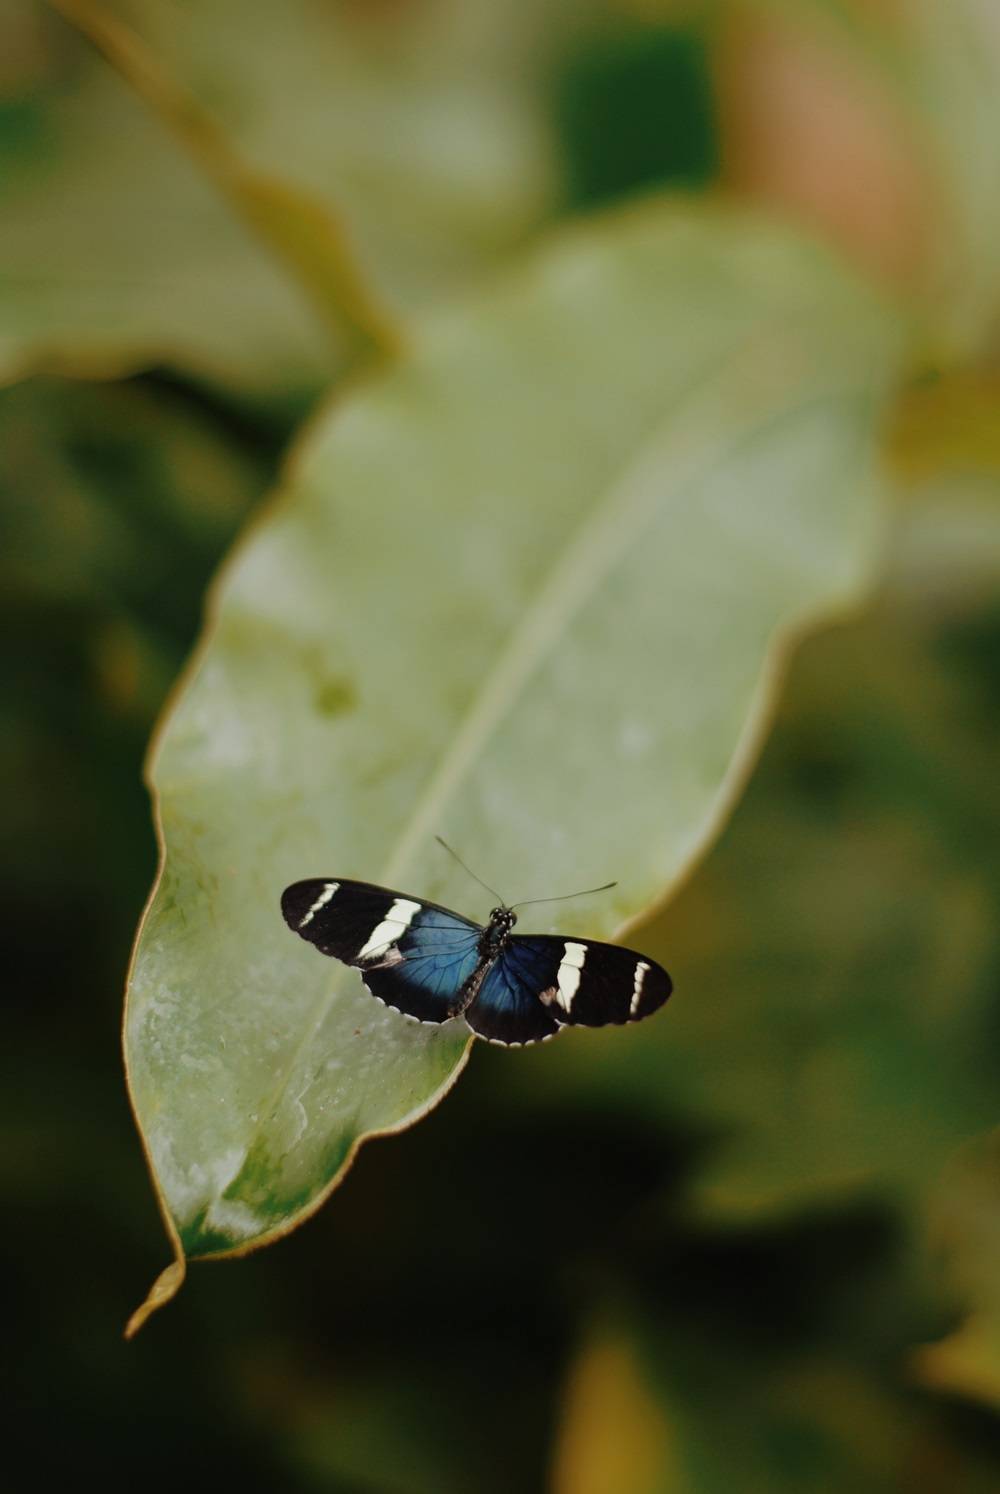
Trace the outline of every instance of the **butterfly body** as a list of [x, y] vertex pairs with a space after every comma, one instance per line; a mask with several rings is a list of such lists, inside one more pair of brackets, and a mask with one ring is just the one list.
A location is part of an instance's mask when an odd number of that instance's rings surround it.
[[567, 1025], [597, 1026], [638, 1020], [663, 1006], [672, 989], [669, 977], [654, 961], [618, 946], [551, 935], [513, 935], [517, 915], [507, 906], [494, 908], [485, 927], [441, 906], [371, 884], [341, 879], [311, 879], [293, 884], [282, 894], [282, 910], [289, 927], [324, 953], [358, 969], [368, 990], [386, 1004], [419, 1021], [437, 1023], [461, 1016], [477, 1036], [511, 1046], [543, 1040]]

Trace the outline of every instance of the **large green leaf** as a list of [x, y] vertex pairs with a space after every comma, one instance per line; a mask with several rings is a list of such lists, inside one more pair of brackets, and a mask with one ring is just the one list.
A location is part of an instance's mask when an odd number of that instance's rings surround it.
[[660, 895], [707, 842], [740, 785], [766, 717], [781, 637], [822, 610], [844, 605], [866, 581], [880, 532], [870, 444], [881, 384], [899, 332], [876, 301], [811, 244], [729, 213], [657, 204], [577, 230], [480, 301], [429, 324], [410, 360], [321, 420], [300, 452], [282, 500], [250, 536], [218, 586], [206, 642], [165, 725], [152, 763], [165, 847], [163, 871], [137, 945], [126, 1020], [131, 1090], [164, 1204], [188, 1255], [232, 1252], [281, 1233], [318, 1205], [365, 1136], [409, 1124], [450, 1085], [469, 1041], [463, 1022], [421, 1027], [374, 1002], [351, 973], [288, 935], [276, 902], [287, 881], [328, 872], [377, 879], [482, 914], [483, 897], [432, 843], [441, 831], [509, 898], [556, 893], [618, 877], [613, 895], [539, 913], [538, 926], [610, 934]]

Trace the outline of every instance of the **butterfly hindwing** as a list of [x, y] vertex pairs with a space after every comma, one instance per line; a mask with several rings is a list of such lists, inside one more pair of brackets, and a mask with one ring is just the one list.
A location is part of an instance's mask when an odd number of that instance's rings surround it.
[[315, 879], [294, 884], [283, 893], [282, 908], [287, 924], [323, 952], [359, 969], [369, 991], [388, 1005], [423, 1022], [444, 1022], [451, 1014], [451, 1002], [478, 965], [478, 943], [483, 930], [473, 922], [439, 906], [370, 884], [340, 879]]

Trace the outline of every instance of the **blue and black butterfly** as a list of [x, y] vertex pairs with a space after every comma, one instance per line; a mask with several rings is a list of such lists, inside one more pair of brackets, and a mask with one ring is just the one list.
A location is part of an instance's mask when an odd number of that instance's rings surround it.
[[638, 1021], [662, 1007], [673, 990], [669, 975], [652, 959], [612, 944], [555, 936], [512, 934], [517, 917], [512, 907], [497, 906], [485, 927], [434, 903], [368, 883], [342, 879], [312, 879], [295, 883], [282, 894], [282, 912], [289, 927], [324, 953], [360, 970], [366, 988], [385, 1004], [421, 1022], [436, 1023], [462, 1016], [476, 1035], [503, 1045], [522, 1045], [547, 1038], [567, 1025], [600, 1026]]

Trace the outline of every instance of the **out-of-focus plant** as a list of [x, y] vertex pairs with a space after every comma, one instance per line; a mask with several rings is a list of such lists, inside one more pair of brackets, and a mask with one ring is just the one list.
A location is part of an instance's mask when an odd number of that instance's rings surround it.
[[[467, 1033], [409, 1025], [289, 937], [276, 908], [282, 886], [302, 875], [345, 872], [480, 911], [432, 843], [440, 830], [512, 897], [619, 879], [603, 906], [561, 905], [548, 928], [608, 935], [646, 918], [631, 940], [667, 963], [679, 992], [663, 1016], [630, 1032], [570, 1033], [534, 1052], [477, 1054], [475, 1099], [457, 1097], [415, 1135], [365, 1157], [326, 1284], [333, 1357], [259, 1347], [229, 1379], [291, 1477], [344, 1490], [523, 1489], [547, 1476], [556, 1491], [989, 1489], [999, 1474], [986, 1440], [950, 1416], [940, 1392], [995, 1402], [1000, 1379], [987, 1130], [997, 1121], [995, 685], [1000, 587], [998, 313], [1000, 34], [986, 0], [916, 0], [892, 10], [855, 0], [742, 0], [726, 5], [491, 1], [173, 5], [164, 0], [8, 0], [4, 6], [0, 351], [13, 631], [64, 615], [77, 633], [73, 687], [139, 741], [189, 638], [203, 580], [310, 402], [335, 389], [300, 436], [277, 493], [216, 580], [200, 645], [160, 727], [150, 766], [164, 855], [129, 979], [126, 1044], [131, 1092], [176, 1257], [135, 1322], [176, 1290], [189, 1257], [234, 1254], [286, 1232], [320, 1205], [366, 1136], [404, 1127], [435, 1104], [467, 1057]], [[32, 789], [1, 828], [13, 848], [34, 833], [39, 908], [66, 824], [93, 839], [80, 803], [100, 742], [66, 746], [26, 653], [4, 749]], [[521, 1319], [489, 1329], [511, 1359], [504, 1377], [451, 1317], [428, 1324], [415, 1306], [429, 1284], [452, 1303], [520, 1298], [539, 1338], [535, 1363]], [[479, 1397], [461, 1434], [413, 1366], [426, 1353], [454, 1402], [468, 1387], [447, 1365], [468, 1356]], [[108, 906], [134, 907], [139, 848], [108, 860]], [[491, 1399], [524, 1429], [489, 1454]], [[926, 1244], [944, 1236], [955, 1284], [936, 1278]], [[417, 1193], [394, 1170], [395, 1153], [414, 1159]], [[948, 1335], [948, 1303], [973, 1313]]]

